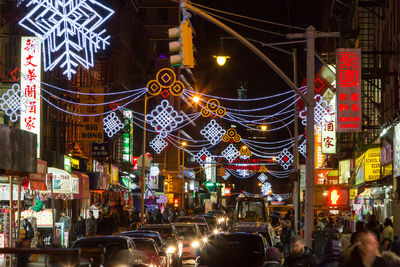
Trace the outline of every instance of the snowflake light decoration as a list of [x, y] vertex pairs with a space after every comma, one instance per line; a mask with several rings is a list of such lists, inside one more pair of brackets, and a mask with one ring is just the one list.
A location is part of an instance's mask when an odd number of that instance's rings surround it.
[[266, 182], [264, 183], [263, 183], [261, 187], [261, 191], [265, 196], [270, 194], [271, 192], [272, 187], [270, 183]]
[[202, 150], [197, 153], [194, 157], [195, 161], [202, 167], [206, 164], [207, 158], [210, 158], [211, 156], [210, 152], [205, 148], [203, 146]]
[[277, 162], [281, 164], [282, 167], [286, 170], [293, 164], [294, 158], [293, 160], [293, 155], [289, 152], [287, 148], [284, 148], [278, 156], [277, 158]]
[[221, 155], [226, 158], [229, 162], [233, 162], [239, 155], [239, 153], [237, 149], [231, 144], [226, 148], [226, 149], [222, 151]]
[[157, 135], [149, 144], [156, 153], [159, 154], [168, 146], [168, 143], [159, 135]]
[[220, 142], [222, 137], [226, 132], [213, 118], [200, 132], [211, 144], [215, 145]]
[[244, 178], [246, 178], [250, 176], [250, 171], [246, 169], [241, 169], [237, 170], [238, 175]]
[[116, 115], [115, 112], [111, 112], [110, 114], [103, 119], [104, 130], [107, 134], [108, 137], [112, 137], [114, 135], [124, 127], [124, 125]]
[[263, 183], [269, 178], [263, 173], [262, 173], [258, 176], [258, 180], [262, 183]]
[[28, 0], [26, 6], [31, 8], [30, 12], [18, 23], [20, 25], [41, 39], [43, 50], [44, 71], [52, 70], [57, 64], [65, 71], [62, 73], [71, 79], [72, 75], [76, 73], [76, 69], [79, 64], [87, 68], [94, 66], [94, 54], [100, 49], [104, 49], [109, 43], [110, 36], [105, 35], [106, 30], [101, 28], [102, 24], [111, 17], [114, 11], [95, 0]]
[[12, 122], [16, 122], [21, 115], [21, 111], [22, 112], [26, 111], [27, 107], [26, 103], [24, 102], [21, 101], [21, 98], [22, 92], [19, 84], [13, 84], [11, 89], [10, 89], [4, 94], [0, 97], [0, 109], [4, 111], [7, 116], [9, 116], [9, 117]]
[[298, 150], [300, 154], [302, 154], [305, 158], [306, 156], [306, 139], [304, 139], [302, 143], [298, 146]]
[[155, 130], [159, 133], [162, 138], [164, 138], [171, 132], [181, 123], [183, 122], [183, 117], [179, 115], [169, 103], [167, 100], [163, 100], [160, 105], [157, 106], [151, 113], [146, 115], [146, 119]]
[[[327, 101], [323, 100], [322, 96], [317, 94], [314, 98], [315, 99], [314, 116], [315, 124], [315, 128], [316, 130], [321, 129], [327, 123], [331, 122], [332, 118], [332, 115], [334, 115], [334, 108], [330, 105], [329, 105]], [[299, 111], [299, 116], [302, 120], [302, 124], [305, 125], [307, 124], [307, 108], [305, 107], [300, 113]]]

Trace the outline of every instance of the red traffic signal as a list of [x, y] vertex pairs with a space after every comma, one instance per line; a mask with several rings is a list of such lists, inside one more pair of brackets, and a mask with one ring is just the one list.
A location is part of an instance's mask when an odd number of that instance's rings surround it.
[[176, 198], [174, 200], [174, 207], [178, 207], [179, 205], [179, 200], [180, 199]]

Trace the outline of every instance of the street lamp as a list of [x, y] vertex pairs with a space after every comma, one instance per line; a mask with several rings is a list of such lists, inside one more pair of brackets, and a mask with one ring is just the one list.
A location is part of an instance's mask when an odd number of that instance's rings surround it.
[[216, 60], [218, 65], [221, 66], [225, 65], [225, 64], [227, 60], [228, 59], [231, 57], [227, 56], [223, 56], [219, 55], [221, 56], [214, 56], [214, 57]]
[[198, 96], [194, 96], [193, 99], [194, 102], [197, 103], [200, 101], [200, 97]]
[[261, 125], [260, 127], [262, 131], [266, 131], [267, 129], [267, 125]]

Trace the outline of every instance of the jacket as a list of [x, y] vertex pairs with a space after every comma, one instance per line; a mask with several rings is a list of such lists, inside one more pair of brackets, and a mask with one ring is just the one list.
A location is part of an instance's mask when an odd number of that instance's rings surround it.
[[288, 256], [285, 260], [284, 266], [287, 267], [314, 267], [317, 265], [318, 261], [316, 257], [313, 253], [310, 248], [306, 247], [305, 246], [305, 250], [303, 254], [299, 257], [295, 258], [292, 254]]
[[96, 218], [95, 220], [94, 216], [91, 216], [88, 220], [87, 224], [88, 226], [88, 232], [89, 234], [93, 234], [96, 233]]
[[279, 262], [275, 261], [266, 261], [265, 263], [264, 261], [263, 267], [281, 267], [281, 264]]
[[331, 239], [326, 242], [323, 247], [322, 252], [321, 263], [317, 266], [320, 267], [338, 267], [341, 265], [343, 253], [342, 252], [342, 246], [340, 241], [338, 240], [333, 240]]
[[380, 243], [381, 241], [382, 243], [385, 239], [389, 239], [392, 243], [394, 240], [394, 231], [392, 227], [393, 226], [388, 225], [387, 227], [386, 225], [382, 232], [381, 237]]

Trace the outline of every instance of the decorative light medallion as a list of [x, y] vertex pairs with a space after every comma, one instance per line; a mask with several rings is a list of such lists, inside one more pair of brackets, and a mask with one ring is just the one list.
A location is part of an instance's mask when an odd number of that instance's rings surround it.
[[[175, 72], [171, 69], [167, 68], [164, 68], [157, 72], [156, 79], [154, 80], [149, 81], [147, 85], [148, 91], [149, 94], [153, 95], [157, 95], [161, 93], [164, 98], [166, 98], [170, 93], [175, 96], [181, 96], [184, 91], [184, 84], [180, 81], [176, 80], [176, 76]], [[169, 89], [169, 93], [168, 92]]]
[[211, 156], [210, 152], [205, 148], [203, 147], [201, 151], [197, 153], [194, 157], [195, 161], [203, 168], [206, 163], [208, 157], [209, 159]]
[[183, 122], [183, 117], [179, 115], [169, 103], [167, 100], [163, 100], [160, 105], [157, 106], [151, 113], [146, 115], [146, 120], [160, 135], [160, 137], [164, 138], [171, 132], [176, 129], [179, 124]]
[[42, 39], [44, 70], [46, 71], [51, 70], [58, 65], [65, 71], [62, 73], [70, 79], [75, 72], [79, 64], [87, 68], [94, 66], [94, 54], [100, 49], [104, 49], [109, 43], [110, 36], [105, 35], [106, 30], [101, 28], [102, 24], [111, 17], [114, 11], [94, 0], [29, 0], [26, 5], [31, 10], [18, 24]]
[[293, 160], [293, 155], [289, 152], [287, 148], [284, 148], [278, 156], [277, 158], [277, 162], [281, 164], [282, 167], [286, 170], [293, 164], [294, 158]]
[[268, 172], [268, 170], [265, 165], [261, 165], [259, 170], [257, 171], [263, 173], [264, 172]]
[[211, 144], [215, 145], [220, 142], [222, 137], [226, 132], [226, 130], [224, 130], [214, 119], [210, 121], [200, 132]]
[[112, 137], [114, 135], [119, 131], [124, 128], [124, 125], [116, 115], [115, 112], [111, 112], [110, 114], [103, 119], [104, 130], [107, 134], [108, 137]]
[[[323, 100], [322, 96], [317, 94], [314, 98], [315, 100], [314, 114], [315, 126], [315, 130], [319, 131], [324, 127], [326, 123], [330, 123], [331, 119], [334, 114], [334, 108], [330, 105], [329, 105], [327, 101]], [[299, 116], [302, 120], [302, 124], [305, 125], [307, 124], [307, 109], [305, 106], [304, 110], [303, 110], [299, 112]]]
[[19, 84], [13, 84], [11, 89], [7, 90], [7, 92], [0, 97], [0, 109], [4, 111], [7, 116], [9, 116], [10, 120], [13, 122], [17, 122], [18, 118], [21, 116], [21, 112], [22, 112], [26, 111], [27, 107], [26, 103], [22, 102], [21, 99], [22, 92]]
[[168, 143], [159, 135], [157, 135], [149, 144], [152, 149], [158, 154], [160, 154], [168, 145]]
[[239, 151], [239, 155], [241, 156], [246, 155], [244, 156], [250, 157], [252, 156], [252, 152], [250, 150], [247, 146], [242, 146]]
[[298, 150], [300, 154], [302, 154], [305, 158], [306, 156], [306, 139], [304, 139], [302, 143], [298, 146]]
[[271, 188], [272, 190], [271, 184], [267, 182], [266, 182], [264, 183], [263, 183], [261, 187], [261, 191], [265, 196], [270, 194], [271, 192]]
[[201, 114], [203, 117], [207, 117], [212, 116], [210, 117], [214, 118], [217, 116], [223, 117], [226, 113], [226, 109], [221, 107], [220, 104], [220, 102], [216, 99], [210, 99], [207, 103], [206, 107], [203, 107], [201, 110]]
[[230, 173], [228, 172], [227, 172], [222, 176], [221, 177], [225, 180], [226, 180], [230, 177]]
[[239, 155], [239, 152], [231, 143], [226, 149], [222, 151], [221, 155], [226, 158], [229, 162], [233, 162]]
[[258, 176], [258, 180], [262, 183], [263, 183], [268, 179], [267, 175], [266, 175], [263, 173]]
[[236, 142], [237, 143], [241, 141], [241, 136], [237, 133], [236, 129], [232, 128], [231, 128], [222, 136], [222, 140], [225, 142], [229, 142], [232, 143]]

